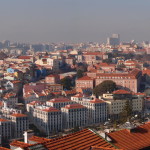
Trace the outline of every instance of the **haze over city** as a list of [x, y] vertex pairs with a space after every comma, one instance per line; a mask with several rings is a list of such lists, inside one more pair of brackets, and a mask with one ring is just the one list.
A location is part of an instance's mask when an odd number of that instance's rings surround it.
[[69, 42], [83, 42], [88, 41], [105, 42], [107, 37], [114, 33], [120, 33], [122, 41], [129, 41], [134, 39], [138, 41], [150, 40], [150, 32], [149, 28], [150, 24], [150, 20], [149, 11], [150, 1], [146, 0], [23, 0], [1, 0], [0, 11], [0, 40], [5, 40], [7, 39], [12, 41], [27, 42], [62, 42], [60, 41]]

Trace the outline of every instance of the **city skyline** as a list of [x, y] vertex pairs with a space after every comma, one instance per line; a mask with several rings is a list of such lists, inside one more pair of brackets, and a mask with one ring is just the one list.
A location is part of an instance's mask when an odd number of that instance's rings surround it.
[[111, 1], [107, 0], [81, 0], [83, 1], [75, 0], [77, 1], [64, 0], [60, 1], [56, 0], [23, 0], [21, 1], [17, 0], [2, 0], [0, 7], [0, 17], [1, 21], [0, 30], [0, 40], [7, 40], [22, 42], [82, 42], [87, 42], [91, 41], [100, 42], [106, 42], [107, 37], [111, 36], [113, 32], [121, 35], [121, 41], [126, 41], [135, 40], [141, 42], [141, 41], [150, 40], [150, 36], [149, 25], [150, 25], [149, 8], [150, 1], [144, 0], [145, 1], [136, 0], [136, 2], [127, 0], [125, 1], [115, 0]]

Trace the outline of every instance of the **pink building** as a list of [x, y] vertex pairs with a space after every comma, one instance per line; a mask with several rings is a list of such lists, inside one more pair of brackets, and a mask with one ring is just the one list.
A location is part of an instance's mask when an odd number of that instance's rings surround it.
[[59, 83], [60, 79], [59, 75], [55, 74], [50, 74], [52, 75], [48, 75], [45, 79], [45, 82], [50, 84], [54, 84]]
[[101, 60], [109, 58], [108, 57], [108, 55], [102, 52], [88, 52], [84, 54], [83, 53], [84, 61], [88, 64], [93, 64], [101, 62]]
[[85, 77], [82, 77], [76, 80], [76, 88], [89, 88], [93, 89], [94, 85], [94, 80], [91, 78], [87, 76], [83, 76]]
[[119, 88], [121, 88], [129, 90], [134, 92], [137, 93], [137, 90], [138, 92], [140, 86], [141, 76], [142, 74], [140, 70], [136, 69], [132, 70], [131, 72], [125, 73], [101, 73], [97, 74], [97, 76], [95, 80], [95, 84], [97, 85], [101, 83], [106, 80], [111, 80], [115, 82]]
[[115, 71], [115, 69], [116, 65], [114, 64], [100, 63], [99, 65], [102, 70], [107, 71]]

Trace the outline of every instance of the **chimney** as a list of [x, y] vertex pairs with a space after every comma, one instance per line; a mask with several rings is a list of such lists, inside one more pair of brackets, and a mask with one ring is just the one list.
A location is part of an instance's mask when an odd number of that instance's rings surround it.
[[24, 136], [24, 143], [28, 143], [28, 139], [33, 136], [34, 136], [34, 134], [33, 130], [28, 130], [23, 132], [25, 133], [23, 134]]

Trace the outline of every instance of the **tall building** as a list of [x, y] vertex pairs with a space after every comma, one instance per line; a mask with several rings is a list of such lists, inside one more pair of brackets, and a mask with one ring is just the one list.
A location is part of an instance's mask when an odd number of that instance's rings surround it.
[[64, 123], [63, 124], [63, 128], [66, 129], [70, 129], [78, 126], [79, 127], [86, 126], [87, 120], [87, 108], [84, 106], [80, 104], [71, 104], [69, 105], [64, 106], [66, 107], [61, 108], [63, 119]]
[[118, 34], [112, 34], [112, 36], [107, 38], [107, 44], [109, 45], [116, 46], [120, 44], [120, 35]]

